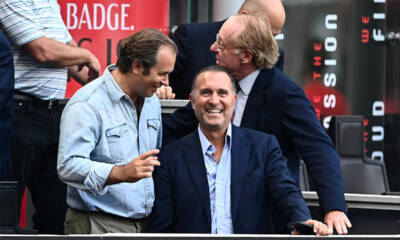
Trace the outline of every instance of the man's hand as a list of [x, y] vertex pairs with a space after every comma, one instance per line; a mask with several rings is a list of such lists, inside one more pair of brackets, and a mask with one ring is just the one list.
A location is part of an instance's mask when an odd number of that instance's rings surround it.
[[[331, 235], [332, 233], [332, 231], [323, 223], [319, 221], [310, 219], [304, 222], [313, 225], [313, 232], [318, 236], [322, 236]], [[302, 234], [296, 231], [292, 231], [291, 235], [297, 235]]]
[[310, 219], [305, 222], [312, 225], [313, 225], [313, 229], [315, 234], [318, 236], [324, 236], [333, 234], [333, 232], [332, 230], [328, 228], [328, 226], [321, 222], [316, 220], [315, 220]]
[[89, 70], [87, 76], [87, 78], [85, 82], [87, 83], [95, 79], [100, 75], [101, 67], [99, 60], [92, 54], [90, 53], [91, 56], [89, 61], [85, 63], [79, 65], [78, 68], [77, 72], [79, 72], [84, 68], [82, 67], [87, 66]]
[[175, 93], [172, 92], [172, 88], [170, 86], [166, 86], [162, 85], [161, 87], [157, 89], [156, 94], [157, 95], [159, 99], [174, 99], [175, 97]]
[[345, 234], [349, 233], [347, 228], [351, 228], [352, 227], [351, 223], [343, 211], [332, 210], [327, 213], [324, 218], [324, 221], [327, 225], [329, 229], [333, 232], [333, 226], [339, 235]]
[[154, 166], [160, 166], [160, 163], [155, 155], [159, 153], [159, 149], [154, 149], [142, 154], [136, 158], [134, 158], [131, 162], [126, 165], [116, 166], [113, 167], [105, 185], [114, 184], [124, 182], [136, 182], [144, 178], [151, 177], [154, 170]]

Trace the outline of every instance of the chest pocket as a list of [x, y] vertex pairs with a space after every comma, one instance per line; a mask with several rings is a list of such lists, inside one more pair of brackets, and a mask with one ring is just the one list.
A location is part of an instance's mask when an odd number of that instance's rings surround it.
[[160, 120], [156, 119], [148, 119], [147, 122], [147, 130], [149, 134], [149, 140], [150, 148], [152, 149], [157, 148], [157, 140], [158, 134], [160, 127]]
[[131, 148], [128, 144], [133, 141], [130, 141], [129, 127], [128, 127], [127, 123], [123, 123], [123, 124], [116, 126], [110, 128], [105, 131], [105, 135], [107, 140], [110, 156], [112, 162], [120, 162], [126, 160], [128, 160], [129, 154], [132, 149]]

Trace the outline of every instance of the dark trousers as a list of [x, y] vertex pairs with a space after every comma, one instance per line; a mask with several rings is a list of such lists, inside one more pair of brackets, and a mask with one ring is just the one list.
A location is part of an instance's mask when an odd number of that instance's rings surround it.
[[10, 151], [11, 145], [12, 111], [12, 107], [14, 86], [14, 70], [13, 57], [10, 45], [5, 35], [0, 31], [0, 181], [7, 181], [11, 180], [11, 173], [10, 169], [11, 165], [11, 155]]
[[[66, 210], [66, 185], [59, 180], [56, 168], [59, 136], [59, 124], [63, 106], [56, 104], [48, 106], [45, 102], [25, 101], [14, 99], [13, 112], [14, 114], [12, 138], [12, 152], [14, 172], [17, 181], [19, 182], [18, 191], [19, 200], [23, 199], [22, 198], [25, 186], [29, 188], [36, 211], [33, 217], [34, 228], [44, 234], [63, 234], [64, 230], [64, 222]], [[16, 92], [16, 99], [18, 94]]]

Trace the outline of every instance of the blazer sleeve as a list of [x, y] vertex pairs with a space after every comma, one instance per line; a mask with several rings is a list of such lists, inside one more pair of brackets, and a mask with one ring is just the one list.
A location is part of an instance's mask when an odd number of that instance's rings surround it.
[[283, 112], [282, 123], [286, 132], [289, 136], [305, 163], [313, 181], [316, 186], [319, 197], [320, 207], [324, 215], [331, 210], [340, 210], [346, 213], [346, 208], [344, 196], [342, 175], [341, 174], [340, 160], [337, 152], [331, 140], [326, 133], [317, 119], [315, 111], [311, 103], [306, 97], [302, 89], [294, 83], [292, 82], [285, 87], [284, 101], [281, 107]]
[[155, 199], [153, 209], [149, 219], [147, 231], [153, 233], [170, 233], [175, 232], [174, 226], [175, 212], [174, 208], [175, 204], [174, 195], [174, 188], [168, 168], [168, 165], [166, 161], [164, 161], [163, 153], [161, 151], [159, 158], [161, 166], [157, 167], [153, 173], [153, 177], [155, 190]]
[[176, 140], [189, 134], [195, 130], [198, 124], [198, 121], [195, 115], [190, 101], [186, 106], [177, 110], [173, 113], [169, 115], [163, 117], [163, 138], [162, 142], [163, 146]]
[[274, 136], [271, 135], [266, 141], [269, 151], [264, 155], [266, 156], [265, 165], [265, 176], [267, 176], [266, 183], [267, 181], [268, 191], [273, 200], [282, 212], [284, 217], [287, 221], [287, 223], [297, 221], [305, 221], [311, 218], [310, 212], [303, 197], [300, 189], [294, 180], [286, 164], [286, 161], [283, 157], [278, 143]]

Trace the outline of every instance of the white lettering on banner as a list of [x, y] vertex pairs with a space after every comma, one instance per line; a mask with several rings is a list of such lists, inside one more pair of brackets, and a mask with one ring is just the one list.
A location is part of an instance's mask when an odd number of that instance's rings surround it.
[[107, 25], [110, 30], [117, 30], [118, 28], [118, 14], [115, 14], [115, 26], [113, 27], [111, 23], [111, 11], [113, 7], [117, 7], [118, 5], [114, 3], [115, 4], [111, 4], [108, 8], [109, 10], [107, 12]]
[[324, 85], [327, 87], [335, 87], [336, 85], [336, 74], [334, 73], [326, 73], [324, 76]]
[[372, 115], [375, 116], [383, 116], [384, 114], [384, 105], [383, 101], [375, 101], [373, 104]]
[[[384, 127], [382, 126], [372, 126], [372, 141], [376, 142], [380, 142], [384, 141]], [[372, 112], [372, 116], [375, 117], [379, 117], [384, 116], [384, 102], [382, 101], [376, 101], [374, 102], [373, 103]], [[382, 151], [373, 151], [371, 157], [373, 159], [383, 161], [384, 159], [384, 155]]]
[[94, 4], [83, 3], [81, 10], [76, 3], [67, 3], [67, 27], [69, 30], [73, 29], [77, 29], [79, 30], [86, 26], [88, 30], [102, 30], [105, 26], [110, 30], [114, 31], [118, 30], [127, 31], [134, 31], [134, 25], [129, 25], [128, 21], [130, 4], [122, 4], [112, 3], [108, 5], [104, 5], [100, 3], [92, 3]]
[[[337, 39], [335, 36], [338, 26], [338, 14], [326, 14], [324, 20], [326, 30], [329, 30], [329, 35], [331, 36], [326, 36], [323, 44], [320, 42], [314, 42], [313, 47], [314, 51], [319, 55], [313, 56], [313, 66], [317, 68], [323, 65], [328, 67], [335, 67], [337, 64], [336, 58], [324, 59], [320, 54], [323, 49], [327, 52], [334, 53], [338, 50], [338, 44]], [[322, 108], [328, 110], [323, 112], [330, 114], [331, 111], [333, 111], [337, 104], [337, 99], [335, 94], [324, 93], [323, 96], [319, 95], [313, 95], [310, 99], [315, 108], [316, 115], [319, 120], [321, 119], [321, 110], [319, 106], [322, 99]], [[330, 87], [335, 88], [337, 81], [337, 77], [335, 73], [336, 72], [332, 72], [332, 68], [329, 68], [329, 72], [323, 73], [316, 71], [313, 72], [313, 81], [322, 81], [325, 87], [329, 88]], [[325, 128], [329, 128], [329, 123], [331, 119], [331, 116], [325, 114], [322, 119], [322, 123]], [[321, 78], [323, 74], [323, 81]]]
[[336, 96], [332, 94], [328, 94], [324, 95], [324, 107], [327, 108], [334, 108], [336, 105]]
[[99, 8], [101, 12], [101, 16], [105, 16], [105, 11], [106, 13], [104, 6], [101, 4], [96, 3], [92, 6], [94, 6], [94, 12], [93, 10], [94, 20], [94, 25], [93, 23], [94, 30], [99, 30], [103, 28], [105, 24], [105, 18], [101, 17], [100, 25], [99, 26], [97, 22], [98, 20], [98, 10]]
[[373, 29], [373, 37], [375, 41], [384, 41], [385, 39], [384, 33], [383, 35], [381, 29], [375, 30], [377, 29]]
[[78, 29], [81, 29], [82, 24], [85, 23], [87, 24], [88, 28], [88, 29], [92, 29], [91, 20], [90, 21], [90, 16], [87, 6], [87, 4], [84, 4], [80, 19]]
[[[75, 29], [78, 24], [77, 15], [76, 17], [77, 8], [76, 4], [71, 3], [67, 3], [67, 28], [70, 29]], [[74, 25], [71, 25], [71, 19], [72, 17], [74, 21]], [[71, 10], [72, 8], [72, 12]]]
[[[327, 14], [325, 17], [325, 28], [328, 30], [334, 30], [334, 34], [337, 30], [338, 26], [337, 22], [338, 20], [338, 14]], [[338, 46], [336, 37], [329, 36], [325, 38], [324, 47], [325, 51], [333, 53], [337, 51], [337, 46]], [[335, 94], [325, 94], [323, 97], [323, 105], [325, 109], [334, 109], [337, 103]], [[323, 81], [325, 87], [336, 87], [336, 75], [333, 71], [329, 73], [325, 73]], [[336, 59], [324, 59], [324, 66], [336, 66], [337, 64]], [[331, 116], [325, 116], [323, 120], [323, 126], [327, 129], [331, 120]]]
[[373, 126], [372, 129], [372, 133], [373, 133], [372, 137], [372, 141], [383, 141], [384, 137], [384, 128], [381, 126]]
[[121, 4], [121, 30], [130, 30], [130, 28], [125, 26], [125, 20], [128, 15], [127, 13], [126, 15], [125, 9], [131, 6], [129, 5], [131, 4]]
[[371, 156], [371, 158], [375, 160], [384, 161], [384, 155], [382, 151], [374, 151]]
[[325, 65], [328, 66], [336, 66], [336, 59], [326, 59], [324, 62]]
[[[338, 16], [337, 18], [337, 14], [328, 14], [325, 19], [325, 26], [326, 28], [331, 30], [336, 29], [337, 29], [337, 23], [336, 23]], [[335, 21], [333, 24], [332, 21]]]
[[332, 116], [327, 116], [329, 117], [325, 117], [323, 120], [323, 125], [325, 129], [328, 129], [329, 127]]
[[325, 47], [326, 51], [331, 52], [332, 52], [336, 51], [337, 45], [337, 41], [335, 37], [327, 37], [325, 40]]

